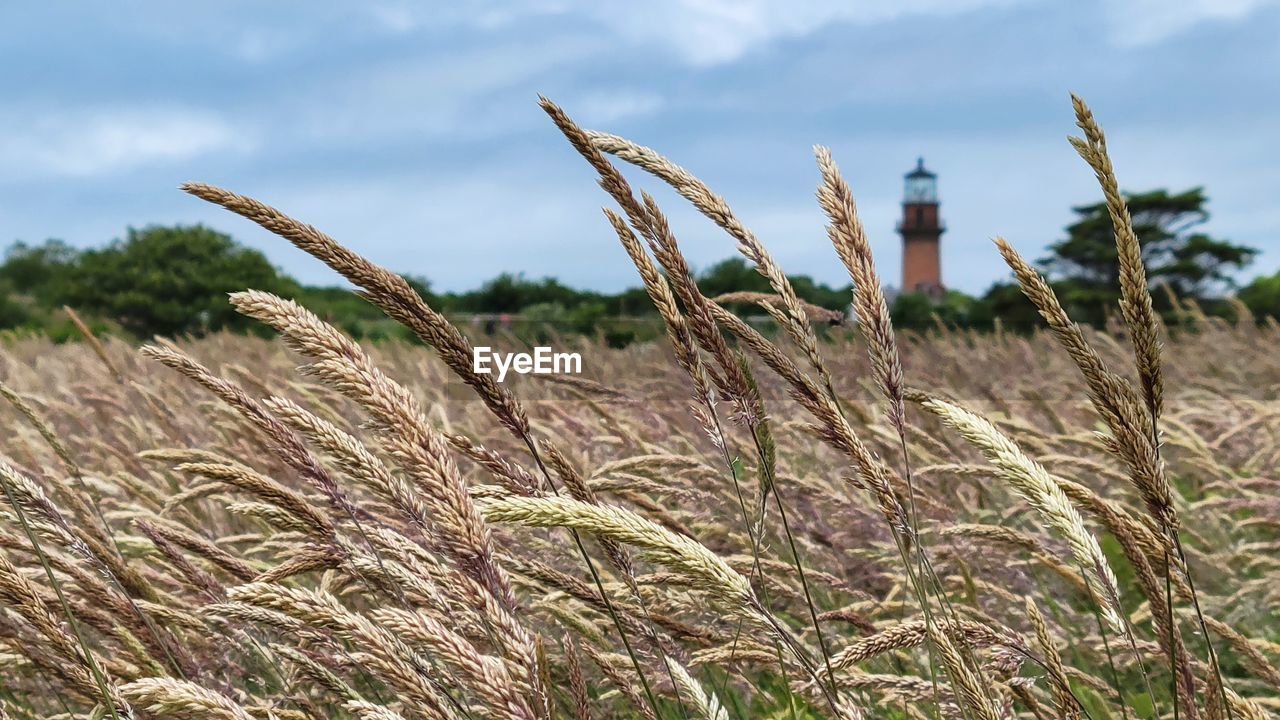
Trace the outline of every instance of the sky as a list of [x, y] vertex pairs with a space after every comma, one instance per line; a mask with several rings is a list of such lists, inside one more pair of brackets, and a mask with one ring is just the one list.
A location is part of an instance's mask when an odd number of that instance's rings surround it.
[[[509, 2], [123, 2], [112, 3], [2, 3], [0, 12], [0, 243], [58, 238], [80, 247], [105, 244], [133, 226], [200, 222], [229, 233], [305, 283], [337, 284], [331, 270], [250, 223], [178, 191], [181, 181], [207, 181], [258, 198], [326, 231], [351, 248], [399, 272], [425, 276], [436, 290], [467, 290], [502, 272], [555, 277], [572, 286], [612, 292], [639, 282], [600, 209], [609, 198], [536, 104], [540, 93], [558, 102], [580, 123], [652, 146], [698, 175], [724, 197], [787, 271], [839, 286], [849, 282], [825, 235], [811, 147], [828, 145], [852, 186], [883, 277], [892, 286], [900, 276], [901, 241], [895, 233], [905, 174], [920, 155], [937, 175], [943, 221], [943, 282], [973, 293], [1009, 276], [990, 240], [1000, 234], [1033, 258], [1063, 234], [1073, 207], [1101, 199], [1091, 173], [1065, 140], [1075, 129], [1068, 92], [1081, 93], [1102, 123], [1123, 189], [1206, 187], [1210, 233], [1263, 251], [1243, 278], [1280, 269], [1280, 3], [1272, 0], [779, 0], [513, 0]], [[630, 176], [657, 195], [694, 267], [705, 267], [736, 252], [731, 239], [652, 178]]]

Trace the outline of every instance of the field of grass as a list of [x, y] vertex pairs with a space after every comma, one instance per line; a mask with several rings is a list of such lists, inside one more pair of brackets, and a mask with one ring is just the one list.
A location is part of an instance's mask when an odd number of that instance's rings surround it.
[[[523, 376], [501, 384], [471, 372], [470, 344], [399, 279], [313, 229], [252, 200], [201, 184], [186, 189], [270, 229], [327, 263], [426, 343], [358, 346], [296, 304], [259, 292], [232, 296], [238, 310], [279, 330], [282, 341], [224, 336], [135, 348], [117, 340], [63, 345], [16, 339], [0, 353], [4, 398], [0, 419], [0, 717], [401, 718], [1035, 718], [1270, 718], [1280, 711], [1280, 572], [1275, 555], [1280, 534], [1280, 328], [1204, 318], [1187, 306], [1187, 322], [1171, 335], [1155, 319], [1100, 132], [1081, 104], [1079, 150], [1115, 204], [1124, 301], [1113, 326], [1099, 332], [1071, 325], [1041, 281], [1006, 244], [999, 249], [1047, 321], [1039, 334], [893, 333], [851, 196], [826, 152], [819, 149], [820, 202], [837, 253], [856, 285], [857, 328], [816, 329], [770, 256], [716, 195], [656, 154], [612, 136], [585, 133], [548, 102], [551, 118], [596, 170], [620, 211], [607, 214], [667, 323], [668, 341], [614, 349], [578, 340], [583, 376]], [[633, 192], [604, 152], [656, 174], [725, 228], [777, 292], [757, 299], [780, 329], [765, 338], [700, 294], [658, 206]]]

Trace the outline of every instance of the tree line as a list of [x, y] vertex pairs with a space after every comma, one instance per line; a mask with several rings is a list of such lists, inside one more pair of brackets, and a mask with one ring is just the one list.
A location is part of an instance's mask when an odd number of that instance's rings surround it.
[[[135, 337], [197, 335], [220, 330], [255, 332], [259, 327], [236, 314], [226, 301], [226, 293], [250, 287], [293, 298], [357, 338], [372, 339], [403, 336], [401, 328], [347, 288], [304, 285], [272, 265], [261, 252], [241, 245], [228, 235], [202, 225], [152, 226], [128, 229], [124, 237], [98, 248], [78, 249], [58, 240], [10, 245], [0, 266], [0, 330], [40, 332], [61, 341], [77, 333], [62, 308], [71, 307], [97, 331], [111, 331]], [[1237, 289], [1232, 278], [1255, 258], [1257, 250], [1208, 235], [1201, 229], [1209, 217], [1202, 188], [1177, 192], [1157, 190], [1126, 196], [1151, 280], [1169, 291], [1155, 294], [1161, 310], [1172, 315], [1174, 297], [1196, 301], [1206, 313], [1230, 313], [1227, 294], [1234, 291], [1256, 317], [1280, 317], [1280, 274], [1260, 277]], [[607, 293], [573, 289], [552, 278], [533, 279], [504, 273], [469, 292], [434, 293], [425, 277], [405, 277], [432, 305], [448, 315], [517, 316], [526, 327], [544, 327], [555, 332], [597, 334], [616, 345], [655, 336], [661, 328], [643, 288]], [[1074, 207], [1075, 219], [1039, 262], [1068, 311], [1079, 321], [1100, 325], [1114, 311], [1119, 293], [1115, 245], [1105, 203]], [[999, 281], [978, 297], [951, 290], [939, 302], [914, 292], [896, 296], [891, 307], [896, 325], [903, 329], [922, 329], [941, 323], [955, 327], [1027, 330], [1039, 324], [1035, 311], [1013, 283]], [[709, 298], [734, 292], [770, 292], [769, 283], [741, 258], [730, 258], [699, 272], [698, 283]], [[843, 312], [849, 305], [851, 286], [832, 287], [799, 274], [789, 277], [799, 297], [815, 305]], [[733, 303], [734, 311], [761, 314], [746, 303]]]

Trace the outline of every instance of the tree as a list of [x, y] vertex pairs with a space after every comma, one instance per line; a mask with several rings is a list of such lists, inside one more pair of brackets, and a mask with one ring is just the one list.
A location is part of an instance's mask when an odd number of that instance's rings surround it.
[[1280, 271], [1275, 274], [1268, 276], [1259, 276], [1239, 291], [1238, 297], [1257, 318], [1270, 317], [1280, 319]]
[[34, 246], [18, 241], [6, 251], [3, 263], [0, 267], [0, 283], [15, 293], [29, 296], [41, 304], [53, 304], [65, 291], [69, 273], [78, 261], [80, 252], [60, 240], [52, 239]]
[[559, 304], [569, 309], [583, 303], [600, 300], [600, 295], [586, 291], [579, 291], [564, 285], [554, 278], [546, 277], [536, 281], [527, 279], [523, 274], [503, 273], [482, 285], [479, 289], [444, 298], [444, 309], [456, 311], [484, 313], [516, 313], [529, 306], [539, 304]]
[[894, 299], [890, 312], [891, 318], [894, 328], [901, 330], [921, 330], [932, 326], [934, 322], [935, 304], [929, 296], [920, 292], [905, 292], [897, 295]]
[[261, 252], [238, 245], [231, 237], [201, 225], [187, 226], [150, 226], [140, 229], [129, 228], [124, 239], [115, 241], [103, 249], [82, 251], [71, 270], [62, 301], [90, 313], [115, 319], [125, 329], [142, 336], [153, 335], [201, 334], [215, 329], [251, 327], [251, 322], [237, 313], [226, 300], [229, 292], [252, 288], [292, 297], [298, 289], [297, 283], [273, 267]]
[[[1203, 299], [1233, 286], [1232, 273], [1248, 265], [1257, 253], [1255, 249], [1217, 239], [1196, 230], [1208, 220], [1207, 199], [1200, 187], [1174, 194], [1162, 189], [1126, 196], [1135, 232], [1139, 239], [1148, 279], [1152, 284], [1167, 283], [1180, 296]], [[1040, 261], [1054, 280], [1061, 300], [1077, 320], [1099, 323], [1115, 308], [1119, 297], [1119, 266], [1111, 218], [1104, 203], [1073, 207], [1078, 219], [1066, 228], [1068, 237], [1050, 246], [1051, 255]]]
[[721, 261], [698, 274], [698, 285], [705, 296], [711, 297], [734, 292], [750, 292], [771, 293], [772, 289], [767, 279], [740, 257], [734, 256]]
[[410, 286], [417, 293], [430, 305], [434, 305], [438, 304], [438, 299], [432, 291], [430, 281], [428, 278], [422, 276], [407, 274], [401, 276]]
[[984, 302], [960, 291], [947, 290], [940, 302], [936, 302], [925, 293], [917, 292], [900, 293], [894, 300], [890, 313], [895, 328], [902, 329], [924, 330], [935, 327], [938, 322], [949, 326], [967, 328], [981, 325], [987, 320]]
[[646, 290], [642, 287], [634, 287], [622, 291], [616, 295], [604, 297], [609, 314], [623, 317], [650, 315], [656, 314], [656, 310]]
[[999, 282], [992, 285], [983, 295], [975, 313], [975, 326], [983, 328], [993, 328], [998, 320], [1003, 328], [1020, 332], [1028, 332], [1044, 326], [1044, 322], [1036, 308], [1025, 296], [1017, 283]]
[[[698, 275], [698, 285], [705, 296], [711, 297], [734, 292], [754, 292], [772, 294], [773, 290], [767, 279], [741, 257], [731, 257], [717, 263]], [[837, 289], [818, 283], [807, 275], [788, 275], [788, 280], [799, 298], [818, 306], [834, 309], [844, 309], [851, 301], [851, 287]]]

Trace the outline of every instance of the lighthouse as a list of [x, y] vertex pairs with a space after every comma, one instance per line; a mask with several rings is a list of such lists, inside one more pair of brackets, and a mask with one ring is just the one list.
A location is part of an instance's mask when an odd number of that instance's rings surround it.
[[903, 239], [902, 292], [922, 292], [935, 301], [942, 300], [944, 289], [941, 279], [940, 254], [940, 238], [945, 229], [940, 219], [937, 192], [936, 175], [925, 168], [923, 158], [919, 158], [916, 167], [905, 175], [905, 186], [902, 217], [898, 224], [898, 230]]

